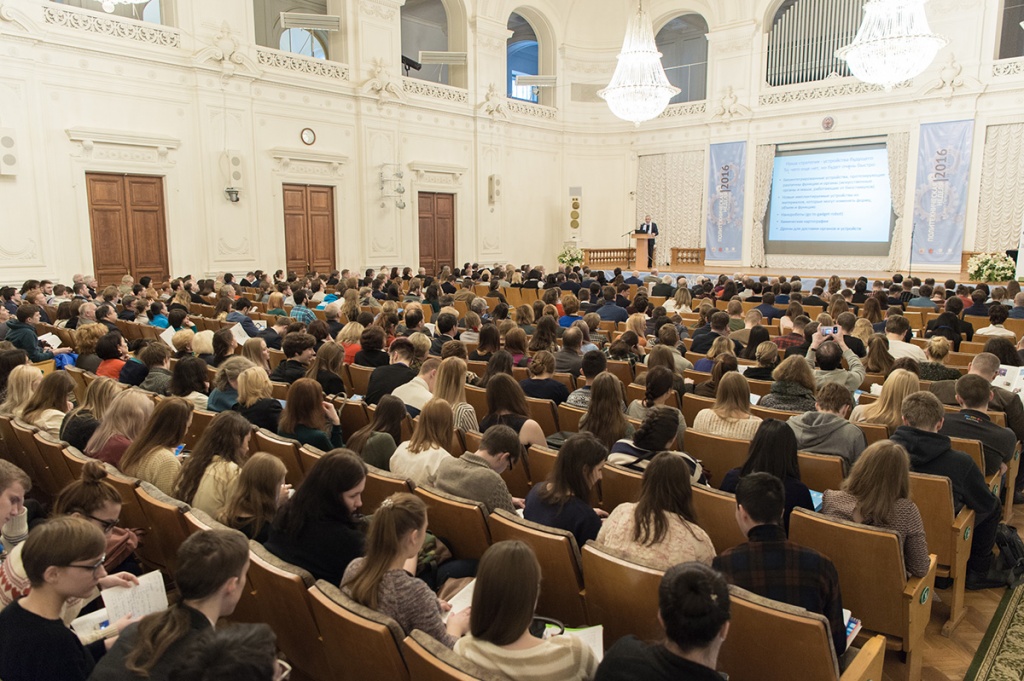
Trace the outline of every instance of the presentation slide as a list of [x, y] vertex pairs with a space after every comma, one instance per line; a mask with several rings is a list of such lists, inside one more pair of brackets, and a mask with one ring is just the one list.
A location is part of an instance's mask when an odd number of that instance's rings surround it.
[[870, 255], [887, 253], [894, 217], [892, 213], [887, 151], [884, 145], [780, 152], [775, 159], [766, 238], [766, 252], [797, 254], [857, 254]]

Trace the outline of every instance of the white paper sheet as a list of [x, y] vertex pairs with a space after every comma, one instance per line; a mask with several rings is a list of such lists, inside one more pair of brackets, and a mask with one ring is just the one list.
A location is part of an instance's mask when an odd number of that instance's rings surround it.
[[[603, 643], [603, 626], [597, 624], [596, 626], [579, 628], [566, 628], [563, 635], [569, 636], [573, 636], [579, 639], [590, 648], [598, 661], [602, 661], [604, 652]], [[545, 632], [545, 638], [553, 636], [557, 634], [557, 628], [553, 625], [549, 625]]]
[[165, 342], [172, 350], [176, 350], [172, 342], [172, 336], [176, 333], [172, 327], [168, 327], [163, 331], [159, 334], [159, 338]]
[[61, 342], [59, 337], [52, 333], [48, 333], [38, 336], [38, 341], [47, 343], [50, 347], [55, 349], [61, 347]]
[[229, 327], [233, 336], [239, 346], [244, 345], [249, 339], [249, 337], [240, 324], [236, 323], [233, 326]]
[[102, 591], [103, 600], [107, 610], [109, 621], [114, 622], [129, 614], [135, 617], [140, 617], [166, 609], [169, 605], [162, 575], [158, 570], [139, 577], [139, 585], [129, 588], [117, 587]]
[[442, 618], [446, 623], [450, 613], [457, 613], [471, 606], [473, 594], [475, 587], [475, 578], [449, 600], [449, 604], [452, 606], [451, 610], [443, 614]]

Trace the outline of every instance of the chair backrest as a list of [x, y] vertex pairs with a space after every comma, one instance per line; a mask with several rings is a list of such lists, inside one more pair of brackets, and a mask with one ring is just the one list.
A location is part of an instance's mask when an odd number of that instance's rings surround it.
[[383, 500], [395, 493], [408, 493], [413, 491], [414, 485], [408, 480], [401, 476], [367, 465], [367, 475], [362, 497], [363, 505], [361, 511], [368, 515], [373, 513], [380, 505]]
[[344, 594], [338, 587], [320, 579], [308, 591], [308, 600], [322, 639], [332, 643], [326, 646], [326, 660], [332, 674], [329, 678], [344, 681], [359, 681], [365, 679], [387, 679], [397, 681], [407, 681], [410, 677], [399, 647], [404, 634], [398, 623], [386, 616], [361, 605]]
[[581, 408], [571, 406], [563, 402], [558, 405], [558, 422], [562, 431], [571, 432], [579, 432], [579, 420], [586, 414], [586, 410]]
[[421, 630], [415, 630], [402, 642], [402, 655], [409, 670], [410, 678], [416, 681], [510, 681], [509, 677], [478, 667], [468, 660], [458, 655], [435, 639]]
[[716, 436], [689, 429], [686, 433], [684, 442], [686, 452], [701, 461], [711, 480], [717, 481], [716, 486], [720, 486], [725, 474], [730, 470], [741, 466], [747, 461], [750, 445], [750, 441]]
[[768, 419], [770, 418], [782, 421], [788, 421], [792, 416], [796, 416], [801, 412], [796, 412], [774, 409], [752, 405], [751, 408], [751, 413], [764, 419]]
[[560, 430], [555, 404], [552, 400], [531, 398], [527, 397], [526, 400], [530, 417], [538, 423], [546, 436], [552, 435]]
[[183, 514], [183, 520], [189, 536], [198, 532], [214, 529], [224, 529], [227, 527], [215, 519], [205, 512], [197, 508], [191, 508]]
[[299, 463], [305, 476], [325, 453], [319, 449], [308, 444], [301, 445], [297, 452]]
[[709, 535], [717, 554], [747, 541], [745, 534], [740, 529], [735, 518], [736, 504], [735, 495], [695, 483], [692, 488], [694, 508], [697, 515], [699, 525]]
[[[814, 679], [822, 681], [839, 681], [840, 673], [827, 619], [822, 615], [762, 597], [737, 587], [730, 586], [731, 615], [729, 636], [723, 644], [719, 657], [719, 668], [735, 681], [744, 681], [770, 679]], [[881, 681], [880, 674], [874, 681]]]
[[354, 401], [337, 398], [333, 401], [338, 411], [343, 436], [346, 441], [349, 439], [359, 430], [370, 423], [369, 415], [368, 415], [364, 401], [360, 400]]
[[622, 382], [624, 386], [628, 386], [633, 381], [634, 375], [633, 370], [628, 361], [616, 360], [608, 360], [606, 370], [617, 376]]
[[250, 541], [250, 564], [248, 576], [254, 589], [257, 607], [263, 622], [269, 624], [277, 635], [277, 645], [294, 666], [314, 679], [330, 679], [332, 670], [328, 665], [326, 649], [339, 647], [336, 640], [333, 645], [327, 646], [315, 620], [308, 590], [315, 582], [313, 576], [305, 570], [281, 560], [254, 541]]
[[[116, 489], [121, 497], [122, 505], [120, 518], [122, 526], [129, 529], [149, 529], [149, 520], [142, 508], [135, 491], [140, 483], [138, 479], [125, 475], [112, 466], [103, 463], [104, 469], [107, 473], [106, 481]], [[143, 554], [142, 548], [140, 545], [140, 554]]]
[[865, 628], [900, 638], [906, 626], [907, 610], [901, 597], [907, 581], [902, 551], [896, 533], [892, 531], [829, 518], [800, 508], [791, 513], [789, 539], [797, 544], [815, 549], [832, 560], [838, 572], [844, 607], [856, 613], [863, 623]]
[[269, 357], [268, 361], [271, 371], [277, 368], [278, 365], [285, 360], [283, 351], [272, 348], [268, 350]]
[[365, 396], [367, 394], [370, 377], [374, 370], [374, 367], [367, 367], [351, 364], [348, 368], [350, 372], [353, 385], [352, 387], [356, 394]]
[[881, 440], [888, 439], [889, 435], [887, 426], [879, 424], [873, 424], [861, 422], [857, 422], [853, 424], [861, 429], [865, 436], [866, 441], [868, 445]]
[[639, 499], [642, 479], [642, 474], [611, 464], [606, 464], [603, 469], [601, 484], [602, 498], [602, 508], [610, 513], [618, 504], [635, 502]]
[[475, 386], [465, 385], [466, 401], [473, 407], [479, 419], [481, 420], [490, 413], [487, 405], [486, 390]]
[[188, 504], [171, 498], [149, 483], [143, 481], [134, 490], [140, 507], [148, 520], [147, 533], [144, 540], [139, 546], [139, 553], [145, 562], [153, 562], [163, 571], [167, 572], [173, 577], [176, 567], [178, 549], [189, 533], [182, 515], [191, 508]]
[[44, 432], [40, 431], [34, 434], [34, 439], [42, 461], [49, 471], [57, 487], [57, 491], [63, 490], [67, 485], [75, 480], [63, 457], [64, 443]]
[[52, 472], [40, 453], [34, 435], [40, 431], [36, 427], [16, 419], [12, 423], [12, 428], [24, 454], [24, 462], [29, 468], [22, 467], [30, 475], [34, 485], [43, 493], [51, 498], [55, 497], [61, 488], [56, 475]]
[[753, 380], [748, 378], [748, 386], [751, 394], [761, 396], [767, 395], [771, 392], [771, 388], [773, 384], [771, 381]]
[[414, 493], [426, 503], [428, 510], [428, 529], [449, 547], [455, 558], [478, 560], [490, 545], [491, 540], [487, 522], [487, 511], [482, 503], [454, 496], [433, 488], [421, 486], [415, 489]]
[[683, 394], [682, 403], [682, 413], [686, 423], [690, 426], [694, 425], [698, 413], [704, 409], [713, 408], [715, 400], [712, 398], [702, 397], [691, 393]]
[[980, 440], [952, 437], [950, 437], [950, 442], [952, 449], [967, 453], [982, 472], [984, 475], [985, 469], [984, 453], [983, 446]]
[[76, 480], [81, 478], [82, 472], [86, 463], [92, 459], [83, 454], [77, 449], [70, 446], [63, 446], [61, 452], [72, 479]]
[[467, 366], [468, 370], [472, 372], [478, 376], [478, 377], [482, 377], [486, 371], [487, 366], [487, 362], [483, 361], [475, 361], [471, 360], [467, 362]]
[[277, 381], [271, 381], [271, 397], [278, 400], [286, 400], [290, 386], [288, 383]]
[[801, 480], [810, 490], [823, 491], [827, 489], [836, 490], [840, 489], [844, 476], [844, 458], [834, 455], [826, 455], [800, 451], [798, 455], [798, 460]]
[[690, 379], [696, 384], [700, 384], [711, 380], [712, 377], [710, 372], [701, 372], [690, 369], [686, 369], [683, 373], [684, 379]]
[[[952, 484], [949, 477], [918, 473], [910, 473], [910, 490], [911, 498], [920, 511], [925, 530], [928, 550], [936, 555], [938, 564], [947, 568], [953, 566], [955, 553], [959, 544], [969, 542], [974, 522], [966, 523], [963, 532], [952, 527], [956, 516], [952, 493]], [[964, 507], [968, 514], [973, 515], [973, 511]]]
[[588, 622], [582, 595], [583, 583], [580, 553], [573, 535], [567, 531], [548, 527], [522, 519], [517, 515], [500, 509], [493, 512], [488, 519], [493, 543], [508, 540], [519, 540], [530, 546], [536, 554], [544, 578], [542, 582], [537, 608], [537, 614], [556, 618], [568, 626], [578, 626]]
[[604, 639], [606, 648], [623, 636], [634, 635], [643, 640], [656, 641], [664, 637], [664, 630], [658, 620], [658, 593], [663, 571], [631, 562], [624, 555], [589, 540], [582, 550], [582, 568], [586, 578], [585, 599], [589, 618], [593, 622], [600, 622], [604, 628]]
[[269, 453], [282, 461], [286, 468], [286, 482], [296, 487], [303, 481], [304, 475], [299, 459], [298, 449], [301, 445], [298, 441], [281, 437], [266, 429], [262, 428], [255, 432], [253, 438], [256, 442], [257, 450]]
[[528, 460], [530, 479], [534, 485], [546, 481], [552, 473], [558, 454], [557, 450], [537, 445], [531, 445], [528, 450]]
[[72, 379], [74, 383], [74, 391], [78, 404], [82, 404], [85, 399], [85, 394], [87, 388], [84, 375], [85, 371], [77, 367], [68, 364], [64, 369]]
[[184, 437], [184, 442], [186, 449], [193, 449], [207, 427], [212, 421], [217, 414], [214, 412], [206, 410], [195, 409], [192, 413], [192, 418], [191, 423]]

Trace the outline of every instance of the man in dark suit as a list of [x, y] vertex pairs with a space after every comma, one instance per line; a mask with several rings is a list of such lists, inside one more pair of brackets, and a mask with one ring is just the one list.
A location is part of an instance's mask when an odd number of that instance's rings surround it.
[[[695, 336], [694, 341], [690, 349], [691, 352], [698, 353], [706, 353], [711, 347], [714, 341], [719, 337], [729, 337], [729, 314], [723, 311], [712, 313], [710, 320], [710, 332], [699, 336]], [[732, 340], [734, 348], [737, 355], [741, 351], [743, 346], [739, 342]]]
[[263, 331], [260, 335], [269, 349], [281, 350], [282, 338], [285, 333], [290, 322], [289, 317], [277, 316], [273, 324]]
[[[949, 312], [957, 318], [957, 326], [954, 330], [959, 333], [963, 340], [971, 341], [974, 333], [974, 329], [971, 323], [963, 321], [961, 314], [964, 310], [964, 305], [962, 300], [957, 297], [953, 297], [946, 300], [944, 308], [945, 312]], [[947, 323], [946, 320], [933, 319], [927, 323], [925, 337], [930, 337], [934, 335], [939, 326]]]
[[[659, 232], [657, 224], [653, 222], [650, 215], [646, 215], [644, 220], [638, 228], [637, 233], [650, 234], [657, 238]], [[654, 253], [656, 242], [656, 238], [648, 239], [648, 258], [647, 267], [653, 267], [654, 261]], [[639, 268], [639, 263], [636, 264]]]
[[445, 342], [456, 340], [454, 330], [457, 324], [457, 317], [450, 313], [443, 313], [436, 319], [436, 333], [432, 341], [430, 351], [430, 355], [441, 356], [441, 350]]

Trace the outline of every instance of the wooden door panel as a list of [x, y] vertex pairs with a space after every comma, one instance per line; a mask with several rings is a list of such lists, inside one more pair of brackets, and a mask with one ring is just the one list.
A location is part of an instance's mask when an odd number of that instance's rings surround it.
[[307, 267], [308, 257], [308, 225], [307, 196], [306, 187], [302, 185], [291, 185], [285, 184], [283, 189], [286, 259], [286, 270], [304, 273]]
[[151, 177], [126, 176], [127, 187], [129, 228], [128, 233], [132, 259], [132, 272], [137, 279], [143, 276], [149, 276], [158, 281], [163, 281], [169, 278], [162, 177]]
[[307, 189], [309, 212], [309, 261], [311, 269], [320, 272], [329, 272], [334, 269], [336, 248], [335, 243], [334, 196], [334, 187], [310, 186]]
[[127, 235], [127, 217], [125, 208], [124, 181], [122, 176], [86, 173], [86, 182], [89, 207], [94, 274], [100, 284], [119, 283], [122, 276], [130, 271], [130, 259]]
[[436, 266], [436, 258], [434, 238], [434, 224], [435, 194], [428, 192], [418, 192], [419, 250], [419, 266], [426, 268], [429, 274], [436, 275], [439, 271]]
[[435, 250], [438, 271], [446, 265], [454, 269], [455, 250], [454, 243], [455, 213], [454, 194], [437, 194], [435, 201], [435, 217], [434, 228]]
[[95, 276], [101, 285], [120, 283], [121, 278], [126, 272], [136, 277], [149, 276], [158, 281], [167, 280], [169, 273], [162, 177], [87, 173], [86, 178], [90, 217], [90, 226]]

